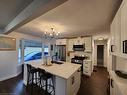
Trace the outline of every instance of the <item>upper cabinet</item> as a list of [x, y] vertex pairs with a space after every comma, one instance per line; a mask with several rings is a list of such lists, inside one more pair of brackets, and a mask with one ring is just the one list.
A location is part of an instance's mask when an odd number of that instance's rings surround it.
[[56, 45], [66, 45], [67, 43], [67, 39], [57, 39], [56, 41]]
[[121, 48], [121, 11], [119, 8], [119, 12], [118, 10], [117, 14], [114, 19], [111, 25], [111, 45], [113, 45], [114, 51], [116, 53], [120, 52]]
[[74, 45], [80, 45], [84, 44], [84, 41], [82, 37], [80, 37], [73, 39], [74, 41]]
[[[127, 41], [127, 3], [126, 1], [124, 5], [123, 3], [123, 6], [121, 8], [121, 47], [123, 47], [123, 43], [126, 39]], [[123, 48], [121, 48], [121, 52], [123, 52]]]
[[68, 51], [73, 51], [73, 45], [83, 45], [84, 43], [85, 47], [85, 52], [91, 52], [92, 50], [92, 37], [77, 37], [79, 38], [68, 39]]
[[76, 39], [68, 39], [68, 51], [73, 51], [73, 47], [75, 40]]
[[85, 52], [91, 52], [92, 50], [92, 37], [85, 37], [83, 38], [84, 40], [85, 48]]
[[127, 58], [127, 2], [123, 1], [120, 7], [113, 20], [111, 26], [111, 48], [113, 45], [113, 49], [112, 53], [113, 52], [112, 54], [116, 54], [114, 55], [122, 57]]

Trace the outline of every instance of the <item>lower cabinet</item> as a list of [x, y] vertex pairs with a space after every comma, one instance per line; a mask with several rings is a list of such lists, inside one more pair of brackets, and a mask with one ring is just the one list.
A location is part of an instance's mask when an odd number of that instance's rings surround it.
[[80, 87], [81, 81], [81, 70], [80, 69], [74, 73], [70, 78], [68, 81], [67, 86], [69, 94], [67, 95], [77, 95], [78, 91]]
[[85, 60], [83, 63], [83, 74], [86, 75], [91, 76], [92, 70], [92, 61], [90, 60]]
[[55, 95], [77, 95], [78, 91], [80, 87], [81, 81], [81, 70], [80, 69], [76, 71], [67, 79], [66, 79], [59, 77], [56, 76], [56, 82], [55, 91]]
[[110, 95], [122, 95], [115, 81], [111, 78], [110, 81]]

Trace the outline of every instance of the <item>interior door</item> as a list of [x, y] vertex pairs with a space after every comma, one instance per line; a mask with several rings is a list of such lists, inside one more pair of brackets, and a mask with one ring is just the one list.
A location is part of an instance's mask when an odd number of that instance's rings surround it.
[[97, 45], [97, 66], [103, 66], [104, 62], [104, 45]]

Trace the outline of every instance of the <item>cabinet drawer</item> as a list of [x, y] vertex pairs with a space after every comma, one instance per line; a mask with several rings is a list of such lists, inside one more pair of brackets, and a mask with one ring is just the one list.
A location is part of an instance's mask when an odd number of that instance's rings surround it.
[[87, 66], [89, 67], [91, 65], [87, 62], [86, 62], [82, 65]]
[[83, 66], [83, 69], [89, 71], [90, 69], [91, 68], [87, 66]]
[[91, 67], [91, 61], [84, 61], [83, 64], [83, 66]]
[[83, 70], [83, 74], [88, 75], [90, 76], [91, 74], [91, 72], [86, 70]]

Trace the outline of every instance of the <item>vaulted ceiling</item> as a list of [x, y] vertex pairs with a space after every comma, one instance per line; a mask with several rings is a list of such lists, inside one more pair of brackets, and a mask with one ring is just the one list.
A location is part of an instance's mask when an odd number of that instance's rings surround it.
[[34, 19], [50, 10], [65, 2], [66, 1], [68, 0], [0, 0], [0, 33], [5, 34], [7, 34], [17, 29], [23, 25]]
[[4, 29], [3, 28], [7, 26], [5, 25], [8, 25], [19, 13], [30, 4], [33, 0], [0, 0], [0, 28]]
[[[110, 24], [114, 16], [120, 5], [122, 0], [60, 0], [61, 2], [62, 3], [54, 2], [57, 4], [51, 8], [48, 9], [50, 10], [46, 10], [49, 6], [44, 7], [43, 10], [38, 10], [38, 14], [40, 11], [40, 14], [36, 16], [35, 10], [33, 8], [35, 14], [31, 14], [30, 16], [32, 16], [32, 19], [27, 17], [29, 19], [24, 19], [25, 23], [22, 24], [18, 23], [17, 27], [18, 26], [24, 25], [21, 27], [16, 28], [12, 29], [12, 30], [18, 29], [15, 31], [22, 33], [24, 33], [36, 36], [41, 37], [43, 36], [45, 31], [50, 31], [50, 27], [51, 29], [53, 27], [55, 31], [60, 32], [60, 37], [65, 37], [80, 36], [91, 35], [100, 33], [104, 33], [108, 31], [109, 29]], [[19, 13], [20, 16], [22, 16], [21, 12], [23, 9], [27, 9], [25, 7], [29, 5], [31, 8], [30, 4], [34, 2], [32, 1], [40, 1], [38, 0], [13, 0], [14, 3], [15, 1], [15, 5], [9, 5], [10, 7], [6, 7], [10, 9], [10, 10], [7, 9], [8, 10], [6, 14], [5, 12], [4, 14], [4, 10], [5, 9], [1, 10], [1, 0], [0, 3], [0, 13], [1, 11], [3, 12], [3, 17], [4, 15], [7, 17], [0, 18], [0, 28], [2, 28], [4, 27]], [[9, 30], [7, 26], [4, 31], [6, 32], [10, 30], [10, 26], [16, 25], [15, 24], [15, 20], [9, 27]], [[49, 1], [60, 1], [58, 0], [46, 0]], [[6, 1], [7, 5], [8, 6], [7, 0], [2, 0], [3, 2]], [[49, 4], [51, 6], [53, 2]], [[40, 16], [41, 17], [35, 18], [38, 16]], [[17, 5], [19, 4], [19, 1], [21, 5]], [[36, 10], [37, 12], [37, 8], [35, 6]], [[15, 14], [13, 15], [11, 17], [11, 14]], [[5, 8], [6, 10], [5, 6], [2, 7]], [[35, 15], [34, 17], [31, 15]], [[44, 0], [45, 2], [44, 3], [47, 1], [45, 0]], [[20, 6], [23, 5], [22, 7]], [[0, 16], [2, 15], [1, 13]]]
[[17, 30], [23, 33], [27, 33], [32, 35], [41, 36], [43, 35], [44, 31], [45, 31], [53, 26], [55, 31], [59, 31], [61, 33], [60, 36], [60, 37], [64, 37], [81, 36], [90, 35], [98, 33], [102, 33], [108, 30], [111, 22], [114, 16], [114, 15], [119, 7], [121, 0], [68, 0], [68, 1], [52, 10], [51, 10], [38, 18], [25, 25], [19, 29]]

